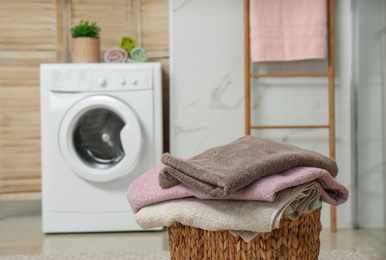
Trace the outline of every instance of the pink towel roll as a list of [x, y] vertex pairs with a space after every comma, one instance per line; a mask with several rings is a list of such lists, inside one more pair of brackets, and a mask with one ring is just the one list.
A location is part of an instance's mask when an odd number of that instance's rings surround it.
[[327, 0], [251, 0], [250, 5], [250, 43], [251, 57], [253, 62], [263, 62], [300, 60], [311, 59], [322, 59], [326, 58], [327, 52]]
[[125, 63], [128, 57], [128, 54], [126, 50], [120, 47], [115, 47], [108, 49], [105, 53], [104, 58], [105, 62], [110, 63]]

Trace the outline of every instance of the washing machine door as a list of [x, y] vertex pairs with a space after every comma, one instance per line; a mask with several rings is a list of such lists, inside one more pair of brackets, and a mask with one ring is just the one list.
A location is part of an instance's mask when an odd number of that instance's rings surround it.
[[140, 124], [133, 110], [126, 104], [120, 100], [106, 95], [98, 95], [85, 98], [73, 105], [66, 113], [62, 121], [59, 132], [59, 144], [63, 157], [70, 168], [81, 177], [89, 181], [102, 182], [111, 181], [120, 178], [129, 174], [135, 166], [139, 157], [142, 144], [142, 137]]

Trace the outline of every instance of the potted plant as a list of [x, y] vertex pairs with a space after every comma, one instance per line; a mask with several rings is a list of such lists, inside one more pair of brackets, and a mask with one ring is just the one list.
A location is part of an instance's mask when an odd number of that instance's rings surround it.
[[71, 52], [72, 62], [79, 63], [85, 63], [100, 62], [100, 41], [99, 37], [100, 27], [95, 23], [91, 24], [87, 21], [80, 20], [82, 21], [79, 24], [72, 27], [71, 30], [72, 37], [71, 48]]

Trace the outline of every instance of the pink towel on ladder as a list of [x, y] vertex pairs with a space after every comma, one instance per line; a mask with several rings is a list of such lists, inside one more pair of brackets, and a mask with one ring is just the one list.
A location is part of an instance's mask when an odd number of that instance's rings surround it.
[[253, 62], [263, 62], [284, 61], [314, 59], [322, 59], [326, 58], [327, 52], [327, 4], [326, 0], [250, 0], [250, 42], [251, 58]]

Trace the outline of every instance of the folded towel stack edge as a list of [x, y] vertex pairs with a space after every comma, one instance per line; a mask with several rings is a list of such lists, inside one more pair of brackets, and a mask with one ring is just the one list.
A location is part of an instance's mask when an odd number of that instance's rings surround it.
[[[166, 164], [158, 166], [136, 179], [129, 188], [127, 195], [129, 201], [136, 215], [136, 222], [144, 228], [153, 228], [159, 226], [171, 226], [175, 222], [207, 230], [242, 230], [252, 232], [268, 232], [278, 227], [280, 220], [284, 217], [297, 218], [313, 209], [320, 198], [324, 201], [333, 205], [340, 205], [348, 199], [348, 190], [335, 179], [338, 169], [335, 161], [316, 152], [254, 136], [245, 136], [226, 145], [210, 148], [202, 153], [187, 159], [178, 158], [168, 154], [164, 154], [162, 160]], [[166, 189], [160, 184], [166, 177], [171, 177]], [[231, 161], [237, 161], [235, 166]], [[304, 164], [308, 166], [298, 166]]]

